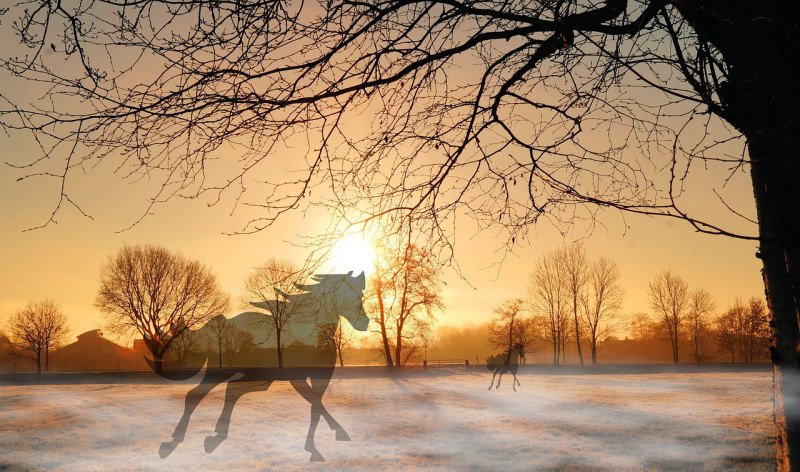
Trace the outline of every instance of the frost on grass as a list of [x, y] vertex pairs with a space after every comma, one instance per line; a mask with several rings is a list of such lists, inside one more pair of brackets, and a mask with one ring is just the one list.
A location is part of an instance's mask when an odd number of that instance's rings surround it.
[[514, 393], [506, 382], [497, 390], [487, 391], [490, 375], [462, 373], [446, 376], [333, 380], [324, 398], [328, 410], [348, 432], [351, 442], [337, 442], [323, 420], [316, 431], [316, 446], [328, 461], [323, 464], [308, 464], [309, 454], [303, 450], [309, 419], [309, 406], [286, 382], [275, 383], [268, 391], [244, 395], [235, 408], [228, 438], [211, 454], [204, 453], [204, 437], [212, 435], [224, 398], [224, 386], [217, 387], [196, 409], [183, 442], [166, 460], [158, 457], [160, 442], [168, 440], [183, 411], [183, 399], [191, 384], [159, 385], [86, 385], [0, 386], [0, 470], [64, 469], [75, 470], [380, 470], [768, 470], [773, 464], [769, 373], [741, 373], [624, 375], [519, 375], [522, 386]]

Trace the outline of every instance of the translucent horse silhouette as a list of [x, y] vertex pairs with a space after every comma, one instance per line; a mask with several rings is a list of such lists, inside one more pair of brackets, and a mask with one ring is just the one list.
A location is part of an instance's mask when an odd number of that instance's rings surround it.
[[[311, 406], [311, 419], [304, 449], [311, 453], [310, 461], [325, 461], [314, 445], [314, 436], [320, 417], [325, 418], [330, 428], [336, 432], [336, 440], [349, 441], [349, 437], [344, 429], [328, 412], [322, 402], [322, 397], [329, 384], [335, 365], [334, 356], [327, 355], [317, 359], [314, 367], [281, 369], [275, 368], [273, 363], [266, 359], [255, 368], [244, 368], [206, 369], [202, 381], [187, 394], [183, 414], [172, 435], [172, 441], [162, 443], [158, 454], [163, 458], [167, 457], [184, 439], [191, 415], [203, 398], [216, 386], [227, 381], [226, 395], [223, 408], [215, 428], [216, 434], [205, 439], [205, 451], [210, 454], [226, 439], [234, 406], [244, 394], [257, 391], [266, 391], [274, 380], [288, 380], [295, 389]], [[317, 275], [311, 278], [317, 283], [313, 285], [297, 285], [304, 293], [288, 295], [286, 301], [263, 301], [250, 304], [276, 313], [277, 309], [298, 311], [288, 322], [290, 330], [295, 337], [316, 340], [320, 330], [338, 324], [340, 316], [345, 317], [356, 330], [365, 331], [369, 322], [362, 305], [362, 297], [365, 284], [364, 274], [354, 277], [351, 272], [347, 274]], [[247, 312], [228, 320], [220, 320], [242, 331], [250, 332], [256, 340], [265, 338], [265, 322], [270, 315], [262, 313]], [[174, 380], [187, 380], [201, 370], [203, 363], [211, 363], [214, 359], [206, 359], [197, 369], [161, 372], [161, 376]], [[198, 331], [203, 332], [212, 329], [213, 319]]]
[[522, 344], [518, 343], [503, 353], [488, 357], [486, 360], [486, 365], [489, 370], [493, 372], [492, 380], [489, 387], [491, 391], [495, 378], [498, 374], [496, 388], [499, 389], [500, 384], [503, 374], [510, 371], [513, 377], [512, 387], [516, 392], [516, 385], [521, 385], [516, 377], [520, 359], [524, 359], [525, 355]]

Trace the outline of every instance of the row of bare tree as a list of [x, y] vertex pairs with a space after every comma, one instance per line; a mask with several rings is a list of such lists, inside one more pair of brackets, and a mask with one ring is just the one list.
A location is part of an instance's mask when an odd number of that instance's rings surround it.
[[567, 346], [574, 343], [580, 363], [584, 364], [587, 347], [593, 365], [597, 363], [598, 346], [605, 340], [627, 326], [632, 333], [646, 329], [656, 334], [652, 339], [664, 339], [670, 343], [673, 363], [678, 363], [680, 346], [688, 342], [693, 360], [699, 362], [710, 359], [714, 345], [731, 354], [731, 360], [755, 362], [766, 349], [769, 336], [768, 315], [763, 301], [751, 297], [747, 305], [739, 301], [719, 316], [714, 316], [716, 307], [711, 294], [702, 288], [691, 290], [682, 278], [668, 270], [657, 274], [647, 287], [652, 315], [634, 314], [627, 324], [620, 316], [625, 293], [617, 264], [604, 257], [590, 261], [582, 244], [574, 243], [542, 255], [536, 263], [527, 285], [527, 299], [517, 298], [509, 300], [497, 308], [488, 332], [488, 343], [494, 347], [504, 349], [518, 343], [531, 350], [538, 340], [547, 343], [552, 350], [552, 363], [557, 365], [566, 361]]
[[[104, 314], [108, 331], [122, 337], [140, 336], [153, 357], [157, 369], [163, 369], [163, 359], [170, 353], [180, 364], [201, 351], [213, 350], [219, 367], [233, 364], [239, 356], [270, 338], [274, 339], [279, 367], [283, 367], [285, 343], [291, 326], [299, 321], [296, 306], [286, 302], [312, 274], [308, 268], [301, 268], [285, 260], [271, 259], [251, 272], [244, 282], [241, 306], [253, 310], [252, 302], [274, 301], [256, 340], [252, 334], [236, 329], [222, 316], [231, 306], [230, 298], [220, 288], [216, 278], [209, 268], [162, 247], [152, 246], [125, 246], [109, 258], [102, 267], [100, 285], [95, 305]], [[365, 308], [375, 323], [374, 334], [381, 356], [389, 367], [402, 365], [421, 351], [426, 342], [435, 313], [443, 307], [440, 291], [439, 269], [428, 251], [408, 242], [389, 246], [375, 259], [374, 273], [369, 279], [364, 302]], [[8, 320], [12, 342], [31, 353], [39, 371], [49, 368], [49, 352], [63, 341], [67, 333], [66, 318], [53, 302], [31, 303]], [[343, 352], [352, 342], [352, 333], [339, 324], [317, 327], [316, 348], [331, 350], [343, 366]], [[202, 336], [195, 331], [202, 326], [208, 327]]]

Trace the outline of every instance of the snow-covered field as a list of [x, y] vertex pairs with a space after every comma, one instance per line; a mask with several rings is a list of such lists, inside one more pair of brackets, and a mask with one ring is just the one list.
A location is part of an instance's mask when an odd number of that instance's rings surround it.
[[765, 372], [623, 375], [519, 375], [522, 386], [513, 392], [508, 375], [499, 390], [487, 391], [490, 375], [484, 373], [333, 380], [324, 398], [328, 410], [348, 432], [351, 442], [338, 441], [322, 419], [316, 433], [316, 446], [327, 462], [310, 463], [304, 444], [309, 422], [309, 406], [287, 382], [275, 383], [268, 391], [244, 395], [234, 410], [228, 438], [212, 454], [204, 451], [204, 439], [213, 432], [224, 398], [224, 386], [218, 387], [201, 403], [190, 422], [184, 442], [164, 460], [159, 457], [160, 443], [168, 441], [183, 411], [184, 396], [192, 384], [78, 385], [0, 386], [0, 470], [224, 470], [228, 471], [289, 470], [526, 470], [768, 470], [772, 467], [771, 374]]

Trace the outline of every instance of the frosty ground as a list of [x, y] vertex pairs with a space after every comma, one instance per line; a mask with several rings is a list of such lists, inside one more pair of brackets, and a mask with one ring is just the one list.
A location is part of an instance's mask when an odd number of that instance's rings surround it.
[[0, 470], [250, 470], [365, 470], [770, 470], [774, 437], [771, 425], [771, 376], [770, 372], [674, 373], [616, 375], [545, 375], [533, 372], [520, 374], [521, 387], [512, 392], [509, 375], [498, 390], [487, 391], [491, 376], [485, 372], [441, 372], [393, 378], [334, 378], [324, 398], [327, 408], [351, 436], [349, 442], [336, 441], [333, 432], [321, 420], [315, 442], [327, 462], [310, 464], [304, 444], [309, 422], [309, 406], [287, 382], [277, 382], [267, 391], [245, 395], [235, 408], [228, 438], [211, 454], [204, 452], [204, 439], [213, 432], [224, 398], [224, 386], [217, 387], [200, 405], [191, 420], [184, 442], [166, 459], [158, 457], [160, 442], [169, 441], [192, 383], [162, 384], [0, 385]]

